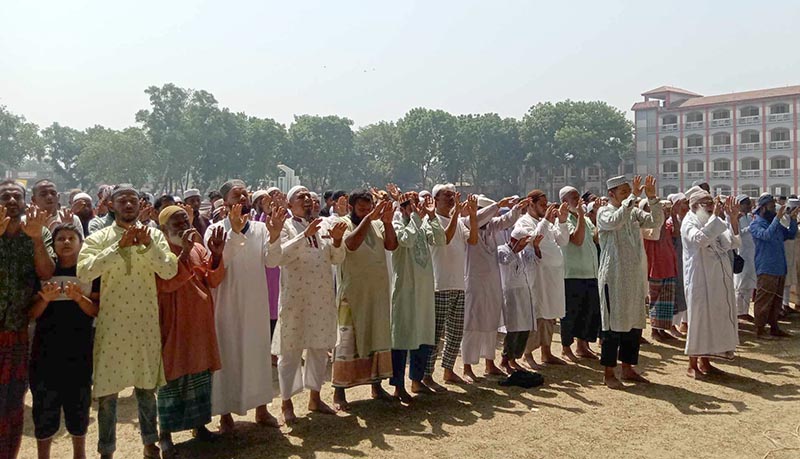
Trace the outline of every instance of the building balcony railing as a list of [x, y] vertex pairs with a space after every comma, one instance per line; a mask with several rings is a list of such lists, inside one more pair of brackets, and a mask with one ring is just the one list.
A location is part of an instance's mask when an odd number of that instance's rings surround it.
[[711, 127], [728, 127], [732, 125], [732, 119], [730, 118], [724, 118], [720, 119], [715, 119], [711, 121]]
[[792, 115], [791, 113], [780, 113], [776, 114], [770, 114], [768, 117], [768, 121], [771, 122], [791, 121]]
[[738, 124], [743, 125], [749, 125], [756, 124], [760, 123], [760, 118], [759, 114], [754, 116], [748, 116], [740, 117], [738, 121]]
[[703, 146], [690, 146], [686, 148], [687, 155], [688, 154], [701, 154], [705, 151]]
[[732, 151], [732, 146], [729, 144], [724, 144], [722, 145], [712, 145], [711, 148], [711, 152], [714, 153], [727, 153]]
[[686, 173], [687, 178], [692, 179], [702, 179], [706, 176], [704, 171], [692, 171]]
[[678, 130], [678, 126], [677, 122], [672, 124], [662, 124], [661, 127], [661, 131], [664, 132], [669, 132], [676, 131]]
[[739, 177], [746, 178], [756, 178], [761, 176], [761, 171], [759, 170], [740, 170], [739, 173]]
[[755, 151], [760, 149], [761, 148], [761, 144], [760, 142], [758, 143], [743, 143], [739, 145], [739, 149], [742, 151]]
[[702, 129], [704, 126], [704, 121], [694, 121], [690, 122], [686, 122], [685, 124], [685, 128], [688, 129]]
[[711, 177], [715, 179], [728, 179], [732, 178], [732, 172], [728, 170], [729, 171], [724, 171], [720, 170], [722, 171], [714, 171], [711, 173]]
[[674, 147], [670, 148], [662, 148], [661, 150], [661, 154], [664, 155], [677, 155], [679, 151], [678, 147]]
[[785, 141], [772, 141], [768, 144], [770, 149], [781, 150], [786, 149], [790, 149], [791, 147], [791, 141], [787, 140], [783, 140]]
[[791, 169], [773, 169], [769, 171], [769, 177], [787, 177], [791, 176]]
[[674, 180], [678, 179], [678, 172], [662, 172], [661, 174], [661, 178], [663, 179], [670, 180]]

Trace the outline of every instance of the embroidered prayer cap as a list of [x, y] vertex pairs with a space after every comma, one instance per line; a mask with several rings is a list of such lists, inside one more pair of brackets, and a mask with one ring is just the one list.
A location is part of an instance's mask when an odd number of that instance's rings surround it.
[[239, 179], [233, 179], [226, 182], [221, 186], [220, 191], [221, 196], [222, 195], [223, 199], [227, 199], [228, 193], [235, 187], [246, 187], [245, 182]]
[[199, 189], [191, 188], [193, 189], [188, 189], [184, 192], [183, 197], [184, 200], [189, 198], [192, 197], [200, 197], [200, 194]]
[[489, 198], [482, 194], [481, 194], [477, 196], [477, 204], [479, 208], [483, 208], [488, 207], [496, 203], [495, 201]]
[[160, 225], [165, 226], [171, 216], [180, 211], [184, 211], [184, 209], [176, 205], [171, 205], [163, 208], [159, 214], [158, 219]]
[[291, 202], [292, 199], [299, 193], [303, 191], [309, 192], [307, 191], [309, 191], [306, 186], [299, 185], [295, 185], [297, 186], [292, 187], [287, 194], [286, 198], [287, 202]]
[[623, 175], [619, 176], [613, 177], [607, 180], [607, 189], [610, 190], [622, 185], [628, 183], [628, 181], [625, 175]]
[[112, 190], [110, 195], [110, 199], [114, 199], [118, 195], [124, 193], [135, 193], [138, 197], [139, 193], [131, 184], [121, 184], [115, 186]]
[[571, 186], [564, 186], [559, 192], [559, 201], [563, 201], [565, 196], [571, 192], [575, 192], [578, 193], [577, 189]]
[[89, 194], [84, 192], [80, 192], [73, 196], [72, 201], [73, 203], [78, 200], [82, 199], [86, 199], [87, 200], [91, 203], [92, 202], [92, 198]]
[[454, 184], [450, 183], [446, 183], [448, 184], [438, 184], [434, 186], [431, 193], [434, 198], [436, 198], [440, 191], [450, 191], [454, 193], [456, 193], [456, 189]]
[[744, 194], [741, 194], [735, 197], [735, 199], [737, 204], [740, 204], [747, 200], [750, 200], [750, 197], [748, 195]]

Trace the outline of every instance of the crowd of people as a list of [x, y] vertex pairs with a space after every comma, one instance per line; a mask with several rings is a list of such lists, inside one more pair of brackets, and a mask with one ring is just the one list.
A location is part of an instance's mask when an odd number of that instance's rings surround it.
[[[623, 390], [625, 382], [648, 383], [637, 367], [648, 318], [653, 341], [684, 343], [692, 379], [712, 378], [721, 372], [710, 360], [734, 358], [740, 324], [753, 321], [759, 340], [789, 337], [779, 326], [781, 316], [795, 312], [788, 301], [795, 270], [795, 241], [800, 199], [713, 196], [704, 182], [660, 200], [653, 176], [608, 179], [606, 197], [562, 187], [556, 201], [540, 190], [495, 201], [483, 195], [462, 196], [453, 184], [438, 184], [429, 191], [403, 191], [394, 186], [322, 193], [322, 198], [302, 185], [283, 193], [278, 189], [250, 190], [242, 180], [231, 180], [209, 195], [208, 209], [198, 189], [156, 198], [129, 185], [102, 186], [95, 197], [76, 189], [62, 207], [56, 185], [48, 179], [35, 182], [30, 193], [13, 179], [0, 182], [0, 459], [16, 457], [20, 448], [25, 392], [30, 388], [39, 458], [47, 458], [63, 417], [76, 457], [84, 457], [90, 405], [97, 400], [98, 453], [105, 459], [115, 452], [117, 394], [133, 386], [145, 458], [175, 457], [171, 433], [189, 430], [203, 442], [234, 431], [233, 414], [244, 415], [254, 408], [256, 423], [275, 427], [296, 420], [293, 397], [308, 389], [308, 410], [332, 415], [349, 409], [347, 388], [370, 384], [372, 398], [414, 404], [412, 394], [447, 393], [446, 384], [473, 384], [482, 360], [483, 375], [512, 376], [584, 359], [600, 360], [606, 387]], [[273, 371], [277, 371], [281, 421], [267, 409], [273, 397]], [[329, 363], [334, 394], [330, 402], [321, 398]], [[558, 322], [562, 352], [555, 356], [551, 345]], [[437, 360], [443, 369], [442, 381], [433, 378]], [[219, 414], [218, 433], [206, 427]], [[499, 335], [503, 340], [499, 363], [496, 349]], [[388, 378], [391, 394], [381, 383]], [[464, 368], [455, 368], [459, 354]]]

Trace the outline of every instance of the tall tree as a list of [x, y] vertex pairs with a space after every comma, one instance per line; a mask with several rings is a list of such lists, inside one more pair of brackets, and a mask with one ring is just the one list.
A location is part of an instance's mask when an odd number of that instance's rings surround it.
[[130, 183], [137, 187], [141, 187], [150, 181], [152, 176], [158, 170], [153, 146], [149, 139], [141, 129], [132, 127], [119, 131], [100, 126], [96, 126], [86, 130], [86, 136], [83, 150], [78, 159], [77, 167], [85, 172], [87, 178], [92, 184], [109, 183]]
[[364, 162], [365, 182], [371, 185], [383, 186], [386, 182], [394, 182], [404, 188], [409, 185], [402, 178], [403, 165], [401, 161], [399, 139], [397, 128], [394, 122], [381, 122], [360, 128], [355, 135], [355, 152]]
[[43, 151], [43, 146], [40, 138], [38, 134], [38, 127], [36, 124], [27, 122], [23, 116], [14, 114], [7, 110], [5, 106], [0, 106], [0, 161], [10, 167], [15, 167], [21, 164], [22, 161], [29, 158], [41, 158]]
[[522, 192], [523, 163], [525, 156], [519, 136], [519, 122], [512, 118], [501, 118], [498, 114], [490, 113], [479, 115], [463, 115], [458, 118], [458, 140], [459, 154], [464, 163], [462, 170], [465, 175], [465, 180], [471, 183], [475, 191], [500, 195], [508, 195]]
[[461, 168], [464, 161], [459, 154], [457, 140], [457, 121], [454, 116], [442, 110], [433, 110], [422, 108], [414, 108], [397, 122], [401, 151], [401, 159], [404, 165], [410, 167], [413, 174], [409, 181], [424, 188], [443, 178], [452, 181], [459, 181]]
[[279, 173], [277, 166], [286, 155], [286, 151], [289, 147], [289, 140], [285, 126], [272, 119], [266, 118], [249, 117], [247, 120], [245, 144], [245, 177], [249, 183], [263, 187], [270, 181], [276, 181]]
[[322, 116], [303, 115], [297, 116], [287, 132], [292, 146], [287, 151], [284, 164], [298, 171], [304, 182], [314, 189], [323, 190], [335, 185], [339, 187], [349, 187], [361, 184], [362, 180], [360, 176], [359, 163], [354, 157], [352, 120], [337, 116]]
[[83, 150], [86, 134], [83, 132], [66, 126], [62, 126], [58, 123], [54, 123], [41, 132], [42, 139], [44, 146], [44, 162], [50, 165], [65, 181], [65, 185], [69, 188], [80, 187], [85, 185], [86, 174], [78, 165], [79, 158]]

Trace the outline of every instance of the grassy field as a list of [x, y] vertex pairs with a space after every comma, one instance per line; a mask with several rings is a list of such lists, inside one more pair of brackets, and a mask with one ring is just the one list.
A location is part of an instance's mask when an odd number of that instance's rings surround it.
[[[497, 378], [482, 378], [473, 386], [450, 386], [449, 394], [417, 397], [410, 406], [369, 400], [369, 390], [361, 387], [348, 392], [353, 411], [335, 417], [306, 413], [306, 396], [295, 399], [299, 421], [278, 430], [256, 426], [253, 415], [237, 418], [237, 433], [214, 444], [198, 444], [187, 432], [175, 436], [181, 458], [336, 458], [355, 457], [398, 458], [582, 458], [653, 457], [800, 458], [800, 319], [784, 325], [797, 336], [790, 339], [767, 342], [756, 341], [751, 329], [740, 332], [741, 343], [735, 362], [717, 364], [729, 374], [700, 382], [685, 377], [687, 361], [681, 347], [656, 344], [642, 346], [640, 368], [653, 384], [628, 386], [625, 391], [613, 391], [602, 386], [602, 372], [598, 361], [560, 367], [550, 366], [541, 371], [545, 378], [545, 386], [529, 390], [499, 386]], [[118, 418], [118, 458], [142, 458], [135, 401], [130, 390], [120, 398]], [[26, 402], [25, 427], [21, 458], [36, 457], [29, 398]], [[53, 448], [55, 458], [71, 458], [71, 441], [62, 426]], [[89, 452], [96, 449], [97, 434], [96, 413], [93, 409], [87, 444]], [[325, 386], [322, 397], [330, 402], [333, 390]], [[269, 410], [277, 417], [280, 403], [276, 399]]]

